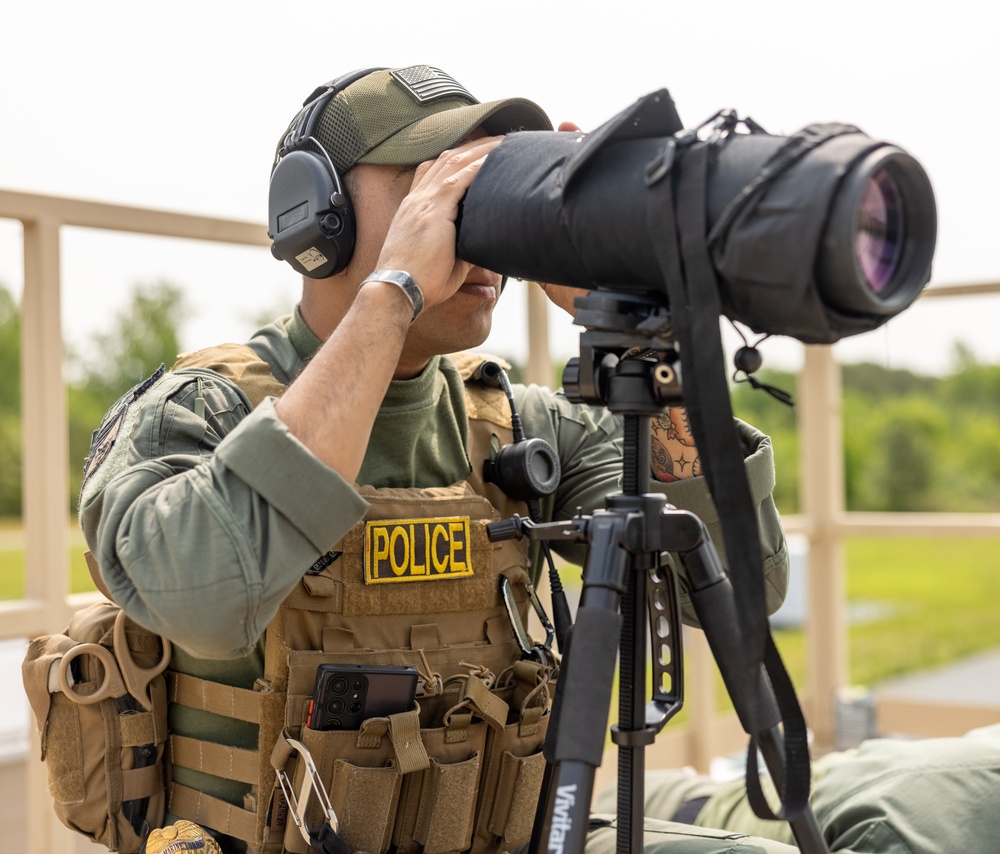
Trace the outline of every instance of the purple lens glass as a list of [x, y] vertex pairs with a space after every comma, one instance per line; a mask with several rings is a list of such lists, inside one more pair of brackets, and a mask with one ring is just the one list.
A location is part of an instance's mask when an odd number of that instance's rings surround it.
[[855, 240], [856, 255], [867, 284], [874, 293], [881, 294], [889, 283], [897, 270], [902, 253], [904, 234], [903, 206], [897, 184], [885, 169], [880, 169], [867, 181], [861, 203]]

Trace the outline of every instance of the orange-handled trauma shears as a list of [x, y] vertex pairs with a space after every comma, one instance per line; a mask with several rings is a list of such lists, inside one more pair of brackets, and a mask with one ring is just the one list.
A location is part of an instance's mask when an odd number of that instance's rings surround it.
[[[170, 660], [172, 648], [169, 640], [161, 636], [162, 658], [153, 668], [144, 668], [137, 665], [128, 646], [125, 631], [126, 612], [122, 611], [116, 617], [113, 632], [113, 652], [104, 646], [93, 643], [81, 643], [71, 648], [62, 658], [58, 666], [58, 683], [61, 690], [71, 699], [79, 704], [93, 704], [109, 698], [119, 698], [129, 694], [147, 710], [152, 711], [153, 704], [149, 688], [151, 682], [165, 670]], [[103, 679], [96, 690], [88, 694], [79, 693], [71, 679], [71, 664], [75, 659], [87, 655], [95, 657], [103, 669]]]

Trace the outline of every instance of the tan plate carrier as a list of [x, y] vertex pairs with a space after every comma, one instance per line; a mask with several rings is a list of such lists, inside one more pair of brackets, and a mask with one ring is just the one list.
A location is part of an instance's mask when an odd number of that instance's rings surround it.
[[[548, 721], [552, 688], [549, 668], [523, 660], [500, 594], [501, 576], [511, 581], [522, 621], [527, 621], [527, 550], [521, 542], [489, 543], [486, 524], [526, 509], [481, 479], [482, 461], [512, 440], [510, 412], [504, 393], [477, 380], [484, 357], [456, 357], [466, 384], [472, 473], [466, 481], [440, 489], [359, 489], [372, 508], [330, 553], [340, 555], [318, 572], [306, 574], [282, 605], [266, 631], [265, 675], [250, 691], [167, 671], [169, 701], [258, 725], [258, 750], [242, 749], [171, 735], [167, 747], [167, 767], [182, 766], [248, 785], [243, 805], [234, 805], [167, 780], [167, 811], [246, 841], [253, 854], [308, 850], [275, 776], [281, 770], [299, 792], [305, 765], [288, 741], [302, 742], [315, 762], [349, 846], [362, 851], [492, 852], [513, 848], [529, 838], [545, 765], [541, 750]], [[411, 583], [365, 583], [365, 525], [370, 521], [467, 518], [472, 575]], [[359, 731], [319, 731], [303, 726], [319, 663], [410, 664], [422, 675], [415, 709], [366, 721]], [[207, 367], [240, 385], [253, 405], [284, 390], [249, 347], [228, 346], [187, 356], [174, 367]], [[316, 803], [306, 813], [307, 824], [318, 827], [325, 817]]]

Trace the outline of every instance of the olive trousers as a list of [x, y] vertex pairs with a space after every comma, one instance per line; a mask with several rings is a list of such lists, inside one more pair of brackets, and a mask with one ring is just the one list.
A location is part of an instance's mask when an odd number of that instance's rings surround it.
[[[829, 754], [814, 762], [811, 804], [831, 852], [868, 854], [995, 854], [1000, 850], [1000, 728], [999, 724], [968, 733], [965, 737], [910, 740], [873, 738], [854, 750]], [[646, 851], [660, 854], [747, 854], [751, 852], [796, 852], [788, 823], [761, 820], [754, 815], [747, 801], [744, 780], [718, 782], [686, 770], [649, 772], [646, 779], [644, 805], [648, 822]], [[609, 826], [594, 831], [586, 852], [609, 854], [615, 850], [615, 831]], [[706, 799], [689, 826], [670, 821], [686, 803]], [[596, 798], [594, 812], [615, 811], [616, 793], [613, 786]], [[763, 786], [773, 797], [773, 788], [766, 779]]]

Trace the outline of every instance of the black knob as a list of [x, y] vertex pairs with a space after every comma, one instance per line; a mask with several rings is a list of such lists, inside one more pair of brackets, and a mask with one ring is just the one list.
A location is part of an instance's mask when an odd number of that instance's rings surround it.
[[327, 213], [320, 221], [320, 230], [328, 237], [334, 237], [340, 234], [343, 229], [343, 220], [338, 214], [332, 213]]

